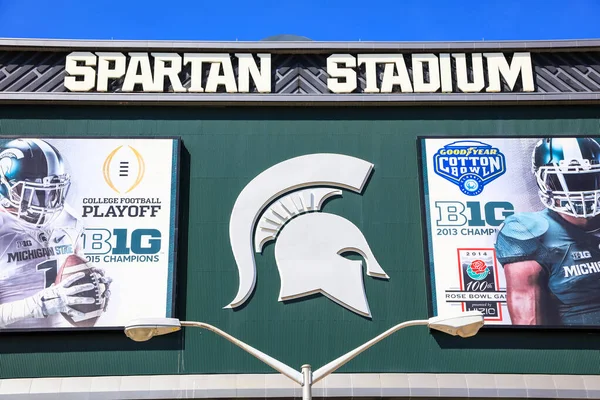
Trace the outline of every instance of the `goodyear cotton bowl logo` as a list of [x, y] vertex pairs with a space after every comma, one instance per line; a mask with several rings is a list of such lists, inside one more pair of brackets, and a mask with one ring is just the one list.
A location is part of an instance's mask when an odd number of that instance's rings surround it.
[[440, 149], [434, 156], [434, 170], [438, 175], [451, 182], [457, 185], [464, 194], [471, 196], [479, 195], [483, 191], [484, 186], [505, 173], [506, 168], [504, 155], [496, 148], [484, 143], [477, 141], [458, 141], [447, 145]]
[[132, 192], [131, 191], [140, 184], [145, 173], [145, 162], [138, 150], [131, 146], [119, 146], [110, 153], [105, 160], [103, 166], [103, 174], [105, 181], [109, 187], [119, 194]]

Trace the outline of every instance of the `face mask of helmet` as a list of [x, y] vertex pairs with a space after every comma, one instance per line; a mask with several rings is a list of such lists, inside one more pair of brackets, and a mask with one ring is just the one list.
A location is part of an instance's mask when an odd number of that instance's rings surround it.
[[70, 181], [66, 175], [61, 177], [48, 177], [39, 182], [21, 181], [13, 185], [8, 184], [10, 187], [8, 198], [3, 199], [3, 206], [10, 213], [27, 224], [37, 227], [42, 227], [47, 225], [58, 217], [63, 209], [66, 196], [70, 185]]
[[541, 166], [536, 175], [538, 185], [540, 189], [539, 195], [543, 203], [549, 208], [558, 212], [576, 217], [589, 218], [600, 214], [600, 165], [594, 165], [574, 163], [568, 166]]

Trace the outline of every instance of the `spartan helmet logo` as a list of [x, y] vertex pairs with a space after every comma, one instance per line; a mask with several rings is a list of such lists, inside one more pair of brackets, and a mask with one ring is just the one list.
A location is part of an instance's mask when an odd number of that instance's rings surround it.
[[280, 163], [266, 170], [253, 179], [242, 191], [235, 202], [230, 219], [230, 243], [238, 267], [240, 282], [236, 298], [226, 307], [235, 308], [245, 303], [254, 289], [256, 277], [255, 252], [260, 253], [266, 243], [275, 240], [275, 257], [281, 280], [279, 301], [294, 299], [317, 293], [321, 293], [341, 305], [363, 316], [371, 317], [363, 282], [363, 261], [345, 259], [341, 254], [351, 252], [360, 254], [366, 262], [367, 275], [379, 278], [390, 279], [378, 263], [361, 231], [351, 222], [342, 217], [320, 211], [325, 200], [342, 194], [341, 188], [361, 193], [373, 168], [373, 164], [357, 158], [336, 154], [313, 154], [294, 158]]

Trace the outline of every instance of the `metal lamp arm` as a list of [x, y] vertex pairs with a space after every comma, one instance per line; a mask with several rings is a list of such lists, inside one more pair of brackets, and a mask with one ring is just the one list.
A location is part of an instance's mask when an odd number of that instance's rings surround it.
[[415, 320], [401, 323], [391, 328], [353, 350], [343, 355], [318, 369], [319, 370], [314, 371], [313, 375], [312, 384], [316, 383], [344, 365], [358, 355], [397, 331], [406, 327], [420, 325], [429, 325], [429, 320]]
[[190, 326], [205, 329], [213, 332], [239, 347], [245, 351], [284, 375], [301, 385], [303, 384], [303, 375], [287, 365], [260, 351], [223, 331], [207, 323], [188, 321], [180, 321], [181, 326]]

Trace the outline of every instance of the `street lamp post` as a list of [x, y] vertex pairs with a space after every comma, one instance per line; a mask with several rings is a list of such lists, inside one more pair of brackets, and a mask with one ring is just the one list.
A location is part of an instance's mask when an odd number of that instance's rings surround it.
[[391, 328], [365, 343], [332, 361], [313, 372], [311, 366], [307, 364], [303, 365], [300, 372], [223, 331], [207, 323], [190, 321], [182, 321], [172, 318], [146, 318], [133, 320], [125, 328], [125, 334], [134, 341], [147, 341], [153, 337], [170, 333], [180, 330], [182, 326], [197, 327], [211, 331], [229, 341], [302, 386], [302, 400], [312, 400], [312, 385], [321, 380], [341, 367], [361, 353], [399, 330], [410, 326], [425, 325], [432, 329], [452, 335], [463, 337], [473, 337], [484, 324], [483, 315], [477, 311], [470, 311], [451, 316], [439, 316], [424, 320], [417, 320], [402, 322]]

